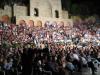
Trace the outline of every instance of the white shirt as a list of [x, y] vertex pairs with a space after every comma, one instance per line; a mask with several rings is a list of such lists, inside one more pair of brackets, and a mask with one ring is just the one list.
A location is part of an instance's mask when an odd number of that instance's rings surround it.
[[83, 57], [81, 57], [83, 64], [87, 64], [87, 62], [85, 58]]
[[79, 60], [79, 58], [77, 54], [75, 52], [73, 55], [73, 59]]

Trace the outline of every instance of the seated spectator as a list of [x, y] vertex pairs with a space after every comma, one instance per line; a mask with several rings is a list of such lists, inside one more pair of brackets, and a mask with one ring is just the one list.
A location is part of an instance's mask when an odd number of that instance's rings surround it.
[[74, 70], [75, 72], [75, 67], [74, 66], [70, 60], [71, 59], [67, 59], [66, 61], [65, 72], [66, 70], [70, 72], [68, 73], [71, 75], [73, 75]]
[[13, 63], [9, 57], [7, 60], [6, 59], [4, 64], [5, 74], [7, 75], [12, 75], [12, 67]]

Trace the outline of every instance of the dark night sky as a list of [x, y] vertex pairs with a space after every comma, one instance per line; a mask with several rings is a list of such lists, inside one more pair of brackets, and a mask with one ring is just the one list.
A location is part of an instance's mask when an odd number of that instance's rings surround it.
[[[77, 5], [78, 7], [81, 11], [75, 14], [76, 16], [76, 14], [89, 15], [97, 14], [100, 15], [100, 1], [98, 0], [62, 0], [63, 8], [66, 8], [64, 9], [69, 10], [69, 12], [73, 14], [74, 12], [75, 11], [70, 11], [69, 8], [72, 9], [72, 5]], [[69, 5], [69, 3], [70, 3], [70, 4]], [[77, 10], [76, 9], [76, 11], [77, 11]]]
[[[64, 10], [68, 10], [70, 14], [70, 13], [75, 15], [81, 14], [81, 15], [93, 15], [93, 14], [98, 14], [99, 15], [100, 14], [100, 6], [99, 5], [100, 5], [100, 1], [99, 0], [62, 0], [62, 6]], [[17, 2], [20, 2], [23, 3], [27, 5], [29, 3], [29, 0], [13, 0]], [[0, 0], [0, 5], [2, 7], [4, 4], [3, 3], [5, 1], [7, 5], [10, 0]], [[75, 9], [75, 6], [76, 6], [76, 9]], [[74, 8], [73, 7], [74, 7]], [[74, 10], [73, 10], [74, 9]], [[76, 9], [77, 9], [77, 10]], [[79, 11], [78, 11], [79, 10]]]

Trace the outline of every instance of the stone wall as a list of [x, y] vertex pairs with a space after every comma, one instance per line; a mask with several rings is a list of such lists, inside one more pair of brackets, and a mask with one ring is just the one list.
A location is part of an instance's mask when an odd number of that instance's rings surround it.
[[[38, 8], [38, 11], [39, 9], [39, 2], [42, 0], [30, 0], [30, 16], [34, 16], [35, 18], [34, 13], [34, 8]], [[40, 12], [41, 11], [39, 11], [39, 12]]]
[[22, 6], [14, 5], [14, 16], [27, 16], [27, 7], [26, 6]]
[[11, 17], [11, 7], [7, 5], [3, 7], [5, 8], [4, 9], [0, 9], [0, 19], [1, 19], [3, 15], [9, 15], [7, 16]]
[[39, 13], [39, 17], [50, 17], [55, 18], [55, 11], [57, 10], [59, 13], [59, 18], [62, 18], [62, 13], [61, 0], [30, 0], [30, 16], [36, 17], [34, 16], [34, 12], [35, 14], [34, 8], [37, 8]]
[[0, 9], [0, 20], [1, 20], [3, 13], [3, 9]]
[[4, 15], [9, 15], [7, 16], [11, 17], [11, 7], [6, 5], [4, 8], [3, 16]]
[[51, 4], [52, 8], [52, 14], [54, 19], [55, 17], [55, 11], [57, 10], [59, 13], [59, 18], [62, 18], [62, 9], [61, 4], [61, 0], [49, 0]]
[[50, 2], [47, 0], [41, 0], [41, 2], [39, 4], [39, 8], [40, 14], [39, 12], [39, 17], [52, 17], [52, 10]]
[[68, 11], [63, 10], [62, 13], [62, 18], [67, 19], [68, 19]]
[[35, 14], [35, 9], [34, 11], [35, 8], [39, 10], [38, 11], [39, 17], [52, 17], [51, 7], [50, 4], [49, 0], [30, 0], [30, 16], [37, 17], [33, 14]]
[[[17, 23], [18, 25], [18, 21], [22, 19], [25, 20], [26, 20], [26, 22], [29, 20], [34, 20], [35, 21], [35, 25], [36, 25], [36, 21], [39, 20], [41, 20], [43, 24], [44, 24], [44, 23], [46, 20], [51, 21], [65, 21], [65, 25], [68, 25], [69, 22], [72, 26], [72, 20], [68, 19], [68, 12], [67, 11], [63, 11], [62, 8], [61, 4], [61, 0], [30, 0], [30, 16], [28, 16], [20, 15], [22, 16], [18, 15], [17, 18]], [[56, 19], [56, 15], [55, 11], [59, 11], [58, 12], [59, 17], [57, 18]], [[37, 8], [38, 14], [38, 16], [34, 15], [35, 14], [36, 14], [35, 8], [36, 10]], [[21, 9], [19, 10], [24, 10], [19, 8], [18, 10]]]
[[[49, 21], [65, 21], [66, 26], [68, 21], [69, 23], [69, 20], [72, 25], [72, 20], [68, 19], [68, 12], [67, 11], [63, 11], [61, 5], [61, 0], [30, 0], [30, 16], [27, 16], [27, 11], [28, 13], [27, 7], [25, 6], [14, 5], [14, 16], [16, 16], [16, 20], [18, 25], [19, 20], [24, 19], [22, 20], [26, 20], [26, 22], [30, 19], [31, 20], [35, 20], [33, 21], [37, 20], [35, 21], [40, 20], [41, 20], [44, 25], [44, 22], [48, 20]], [[7, 16], [11, 17], [11, 7], [6, 5], [4, 8], [5, 9], [0, 9], [0, 17], [2, 17], [4, 15], [9, 15]], [[38, 14], [37, 18], [34, 14], [36, 13], [34, 9], [36, 8], [38, 10]], [[58, 12], [59, 17], [57, 18], [56, 19], [56, 15], [55, 11], [59, 11]]]

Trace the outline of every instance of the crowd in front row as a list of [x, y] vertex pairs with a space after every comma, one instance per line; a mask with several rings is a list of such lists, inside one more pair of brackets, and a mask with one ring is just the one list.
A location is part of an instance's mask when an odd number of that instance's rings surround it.
[[100, 49], [99, 45], [97, 48], [96, 46], [94, 47], [91, 46], [90, 48], [82, 48], [72, 47], [74, 48], [67, 47], [66, 50], [57, 48], [51, 49], [50, 50], [47, 48], [42, 49], [36, 48], [32, 49], [34, 48], [27, 48], [23, 47], [23, 49], [14, 49], [12, 48], [8, 49], [4, 50], [6, 49], [1, 49], [0, 52], [0, 75], [5, 75], [3, 74], [8, 75], [72, 75], [76, 72], [84, 73], [83, 72], [84, 67], [87, 71], [89, 67], [90, 68], [93, 75], [98, 71], [98, 68], [100, 64]]

